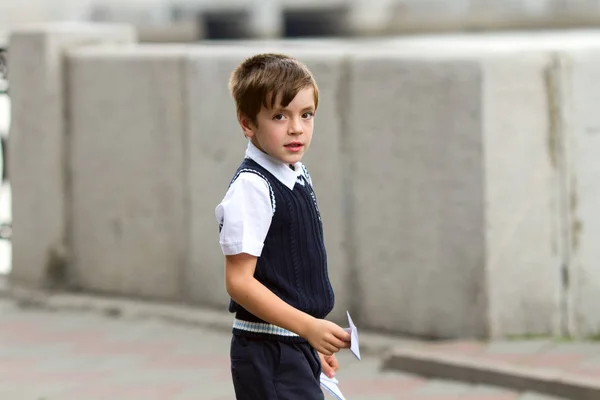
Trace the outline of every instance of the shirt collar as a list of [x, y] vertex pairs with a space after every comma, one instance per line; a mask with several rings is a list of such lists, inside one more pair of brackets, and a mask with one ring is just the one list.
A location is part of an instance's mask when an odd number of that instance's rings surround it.
[[272, 157], [258, 149], [251, 141], [248, 141], [248, 146], [246, 152], [246, 157], [251, 159], [264, 168], [290, 189], [293, 189], [298, 178], [298, 176], [302, 175], [302, 163], [300, 162], [293, 164], [295, 170], [292, 170], [289, 165]]

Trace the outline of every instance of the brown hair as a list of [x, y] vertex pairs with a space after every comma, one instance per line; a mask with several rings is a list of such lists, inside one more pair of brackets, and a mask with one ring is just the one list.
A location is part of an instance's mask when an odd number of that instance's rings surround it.
[[256, 117], [263, 106], [268, 109], [275, 108], [278, 95], [281, 95], [281, 106], [286, 107], [293, 100], [300, 90], [310, 87], [314, 88], [315, 109], [318, 105], [319, 95], [318, 87], [311, 73], [306, 66], [297, 60], [287, 55], [270, 53], [256, 55], [245, 60], [232, 72], [229, 84], [229, 88], [236, 105], [238, 116], [242, 115], [248, 118], [256, 125], [257, 121]]

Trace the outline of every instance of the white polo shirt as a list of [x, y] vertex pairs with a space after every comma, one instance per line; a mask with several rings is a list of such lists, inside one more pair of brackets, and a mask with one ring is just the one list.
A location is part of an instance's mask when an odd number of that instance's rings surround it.
[[[261, 255], [266, 236], [269, 230], [274, 211], [272, 206], [270, 189], [268, 183], [262, 178], [256, 174], [243, 171], [228, 189], [221, 203], [217, 206], [215, 211], [217, 222], [222, 225], [220, 236], [220, 245], [224, 255], [231, 255], [246, 253], [257, 257]], [[287, 164], [264, 153], [249, 141], [245, 156], [253, 160], [268, 171], [287, 187], [293, 190], [297, 180], [302, 184], [306, 181], [312, 186], [312, 182], [301, 162], [294, 163], [294, 170]]]

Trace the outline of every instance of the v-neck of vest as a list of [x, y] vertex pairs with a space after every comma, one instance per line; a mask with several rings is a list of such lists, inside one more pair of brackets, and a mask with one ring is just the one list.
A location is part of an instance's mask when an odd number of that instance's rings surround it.
[[298, 183], [298, 177], [302, 176], [306, 183], [307, 184], [309, 183], [308, 182], [307, 178], [302, 175], [297, 175], [296, 180], [293, 187], [291, 188], [279, 179], [270, 171], [268, 169], [261, 165], [255, 160], [251, 158], [247, 158], [247, 160], [248, 160], [255, 164], [271, 177], [271, 179], [275, 180], [275, 181], [280, 183], [283, 187], [293, 193], [295, 186], [300, 183]]

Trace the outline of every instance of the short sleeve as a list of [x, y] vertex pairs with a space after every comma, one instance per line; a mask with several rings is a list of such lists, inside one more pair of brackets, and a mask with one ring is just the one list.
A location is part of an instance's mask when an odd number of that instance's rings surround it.
[[220, 245], [224, 255], [231, 255], [246, 253], [257, 257], [261, 255], [265, 239], [271, 224], [273, 213], [270, 191], [268, 184], [263, 178], [253, 173], [245, 172], [240, 174], [230, 186], [223, 200], [217, 207], [215, 211], [216, 217], [220, 227]]

